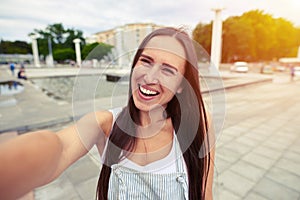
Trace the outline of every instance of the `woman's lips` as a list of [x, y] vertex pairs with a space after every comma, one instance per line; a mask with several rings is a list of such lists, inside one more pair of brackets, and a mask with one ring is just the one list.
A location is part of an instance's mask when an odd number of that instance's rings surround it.
[[139, 90], [138, 91], [140, 97], [145, 100], [150, 100], [154, 98], [156, 98], [154, 97], [158, 95], [161, 94], [157, 91], [151, 88], [146, 86], [147, 85], [142, 86], [140, 83], [138, 86]]

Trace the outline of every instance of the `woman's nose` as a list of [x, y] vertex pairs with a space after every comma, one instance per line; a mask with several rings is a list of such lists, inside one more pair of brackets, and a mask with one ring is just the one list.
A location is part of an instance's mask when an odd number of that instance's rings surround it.
[[159, 75], [159, 65], [157, 64], [155, 65], [154, 65], [146, 71], [146, 73], [144, 77], [144, 78], [146, 82], [146, 83], [150, 84], [153, 83], [157, 84], [158, 83]]

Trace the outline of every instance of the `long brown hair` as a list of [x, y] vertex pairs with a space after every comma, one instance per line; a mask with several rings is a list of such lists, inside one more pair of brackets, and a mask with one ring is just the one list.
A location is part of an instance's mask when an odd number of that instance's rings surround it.
[[[133, 61], [130, 78], [130, 86], [131, 86], [131, 77], [133, 69], [147, 44], [153, 37], [160, 36], [170, 36], [176, 38], [182, 45], [185, 50], [186, 56], [186, 60], [184, 78], [182, 85], [184, 89], [180, 94], [176, 94], [168, 104], [166, 109], [167, 117], [170, 117], [182, 151], [185, 162], [187, 167], [189, 184], [189, 199], [194, 200], [204, 199], [206, 185], [210, 163], [209, 142], [206, 135], [208, 130], [206, 114], [204, 105], [200, 90], [197, 55], [196, 55], [193, 43], [187, 34], [181, 30], [173, 28], [162, 28], [152, 32], [143, 40], [138, 49]], [[117, 118], [110, 135], [104, 161], [98, 182], [97, 191], [97, 198], [102, 200], [107, 198], [110, 174], [112, 165], [118, 163], [122, 157], [121, 152], [122, 149], [130, 151], [135, 147], [136, 138], [134, 135], [136, 128], [135, 124], [140, 124], [139, 111], [136, 107], [133, 101], [131, 87], [129, 88], [129, 98], [128, 103]], [[202, 155], [199, 155], [200, 151]]]

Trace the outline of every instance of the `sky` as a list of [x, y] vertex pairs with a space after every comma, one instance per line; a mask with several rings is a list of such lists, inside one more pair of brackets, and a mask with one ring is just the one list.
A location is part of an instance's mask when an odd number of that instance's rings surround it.
[[208, 23], [214, 19], [214, 13], [211, 8], [225, 8], [222, 12], [222, 19], [224, 20], [231, 16], [239, 16], [248, 11], [256, 9], [263, 10], [265, 14], [270, 14], [275, 18], [282, 17], [292, 22], [295, 26], [300, 27], [300, 0], [175, 0], [149, 0], [145, 1], [131, 0], [86, 0], [82, 1], [60, 0], [0, 0], [0, 39], [13, 41], [17, 40], [30, 41], [28, 34], [35, 29], [45, 29], [49, 24], [62, 23], [65, 28], [72, 28], [82, 30], [86, 38], [94, 33], [110, 29], [129, 23], [154, 23], [159, 25], [181, 27], [183, 26], [192, 31], [198, 23]]

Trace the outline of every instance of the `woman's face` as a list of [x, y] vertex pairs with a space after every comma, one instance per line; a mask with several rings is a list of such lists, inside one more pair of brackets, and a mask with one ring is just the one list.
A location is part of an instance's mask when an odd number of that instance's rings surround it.
[[148, 111], [158, 106], [166, 107], [168, 103], [176, 93], [180, 93], [182, 90], [181, 84], [185, 70], [185, 51], [183, 47], [175, 38], [168, 36], [157, 36], [152, 38], [146, 46], [133, 69], [131, 83], [133, 99], [136, 107], [142, 111]]

